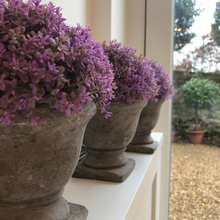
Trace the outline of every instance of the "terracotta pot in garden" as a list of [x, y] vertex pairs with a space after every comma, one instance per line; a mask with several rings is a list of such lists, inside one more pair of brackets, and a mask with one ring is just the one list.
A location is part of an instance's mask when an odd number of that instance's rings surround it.
[[151, 136], [152, 129], [156, 126], [159, 116], [160, 112], [160, 109], [162, 105], [166, 98], [162, 98], [157, 101], [158, 102], [148, 101], [148, 102], [147, 106], [142, 110], [139, 121], [137, 129], [134, 137], [130, 144], [127, 147], [127, 151], [130, 152], [135, 152], [151, 154], [155, 151], [158, 145], [158, 142], [154, 141], [152, 137]]
[[92, 102], [88, 102], [82, 105], [84, 112], [76, 115], [67, 116], [60, 112], [54, 113], [53, 109], [46, 108], [46, 112], [42, 116], [47, 122], [40, 127], [33, 126], [25, 114], [18, 111], [15, 113], [15, 117], [10, 126], [4, 124], [0, 124], [1, 135], [0, 136], [0, 220], [13, 220], [17, 219], [22, 220], [85, 220], [88, 213], [86, 208], [79, 205], [68, 203], [62, 196], [63, 190], [71, 176], [76, 166], [80, 152], [84, 132], [86, 125], [90, 119], [96, 112], [96, 105]]
[[203, 137], [206, 131], [206, 130], [199, 131], [195, 131], [188, 129], [187, 128], [186, 132], [188, 135], [190, 142], [194, 144], [201, 144]]
[[133, 169], [135, 165], [135, 160], [127, 158], [125, 153], [126, 147], [132, 139], [135, 133], [137, 126], [141, 110], [146, 106], [147, 102], [146, 100], [137, 100], [129, 104], [128, 104], [123, 101], [113, 101], [107, 109], [110, 113], [111, 111], [113, 115], [106, 120], [104, 115], [97, 112], [95, 116], [91, 120], [88, 124], [86, 129], [83, 143], [84, 142], [87, 148], [87, 154], [85, 158], [78, 165], [73, 176], [80, 178], [93, 179], [116, 182], [122, 182], [129, 176]]
[[199, 125], [199, 111], [207, 109], [210, 109], [218, 103], [220, 98], [220, 94], [219, 85], [211, 80], [207, 79], [197, 78], [191, 78], [190, 80], [185, 82], [179, 89], [179, 91], [184, 102], [187, 106], [195, 110], [195, 131], [188, 129], [186, 131], [188, 135], [191, 142], [195, 144], [201, 144], [202, 139], [204, 134], [206, 131], [205, 130], [201, 131], [198, 131]]

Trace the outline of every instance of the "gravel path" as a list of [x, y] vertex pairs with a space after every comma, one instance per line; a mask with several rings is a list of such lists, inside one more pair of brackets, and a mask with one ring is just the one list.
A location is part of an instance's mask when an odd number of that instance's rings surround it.
[[172, 146], [171, 173], [170, 198], [170, 220], [197, 220], [203, 219], [212, 220], [216, 219], [220, 220], [220, 148], [215, 146], [197, 145], [182, 143], [173, 143]]

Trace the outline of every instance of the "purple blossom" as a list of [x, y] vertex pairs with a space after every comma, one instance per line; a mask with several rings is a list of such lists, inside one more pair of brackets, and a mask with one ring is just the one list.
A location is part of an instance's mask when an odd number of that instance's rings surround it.
[[110, 42], [108, 46], [106, 42], [102, 42], [102, 46], [111, 63], [112, 63], [115, 76], [114, 82], [116, 83], [117, 89], [115, 89], [115, 100], [123, 100], [129, 103], [133, 102], [136, 99], [154, 99], [155, 96], [157, 96], [158, 89], [158, 85], [156, 84], [155, 73], [153, 69], [149, 63], [149, 58], [144, 57], [136, 55], [137, 50], [129, 46], [123, 45], [115, 40]]
[[66, 116], [82, 112], [81, 103], [88, 101], [95, 101], [99, 109], [106, 114], [106, 118], [110, 113], [106, 112], [105, 107], [109, 105], [110, 100], [114, 97], [112, 88], [116, 89], [115, 85], [112, 84], [114, 76], [111, 65], [100, 44], [94, 41], [91, 36], [89, 28], [83, 28], [79, 25], [76, 27], [71, 27], [65, 24], [59, 6], [57, 9], [51, 2], [45, 5], [39, 0], [31, 0], [24, 2], [21, 0], [0, 0], [0, 102], [0, 121], [6, 124], [10, 124], [10, 120], [14, 115], [10, 113], [20, 110], [23, 111], [32, 122], [38, 126], [44, 122], [43, 117], [44, 111], [38, 106], [45, 103], [56, 111], [63, 112]]
[[0, 113], [1, 118], [0, 116], [0, 123], [2, 120], [3, 123], [9, 125], [10, 123], [11, 118], [15, 116], [14, 115], [9, 113], [10, 112], [5, 111], [4, 112], [3, 111], [1, 115]]
[[5, 89], [5, 83], [4, 82], [5, 74], [1, 74], [0, 77], [0, 90], [4, 91]]
[[156, 82], [159, 88], [158, 93], [156, 97], [156, 99], [161, 98], [165, 98], [170, 99], [174, 94], [173, 86], [171, 82], [170, 77], [169, 75], [161, 65], [155, 61], [149, 59], [149, 63], [152, 67], [155, 73]]

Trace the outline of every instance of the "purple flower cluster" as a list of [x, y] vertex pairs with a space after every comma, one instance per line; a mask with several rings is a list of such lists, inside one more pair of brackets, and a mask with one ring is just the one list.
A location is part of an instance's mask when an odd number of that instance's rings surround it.
[[114, 99], [112, 88], [116, 87], [112, 83], [114, 76], [112, 70], [112, 66], [108, 59], [99, 43], [93, 41], [90, 33], [90, 29], [85, 29], [80, 26], [74, 27], [67, 26], [64, 22], [65, 20], [60, 12], [62, 10], [51, 3], [45, 5], [41, 4], [41, 0], [29, 0], [25, 3], [21, 0], [0, 0], [0, 121], [6, 124], [10, 124], [10, 121], [16, 111], [20, 110], [24, 111], [31, 121], [39, 127], [43, 121], [40, 116], [45, 112], [41, 104], [45, 103], [56, 111], [62, 112], [67, 116], [73, 113], [82, 112], [81, 103], [88, 101], [95, 101], [101, 111], [108, 117], [110, 113], [106, 112], [105, 107], [109, 105], [109, 100]]
[[150, 59], [145, 57], [136, 55], [137, 50], [129, 46], [123, 45], [115, 40], [109, 42], [108, 46], [106, 42], [102, 42], [102, 46], [110, 61], [113, 65], [113, 69], [115, 74], [114, 82], [116, 83], [117, 89], [115, 89], [115, 100], [123, 100], [129, 103], [133, 102], [136, 99], [141, 99], [154, 100], [158, 93], [159, 86], [157, 84], [157, 80], [155, 77], [155, 73], [152, 67], [149, 63], [150, 63]]
[[153, 60], [149, 60], [149, 65], [151, 65], [155, 73], [156, 82], [159, 88], [156, 99], [161, 98], [165, 98], [170, 99], [174, 94], [173, 86], [171, 82], [169, 74], [165, 71], [165, 70], [160, 64]]

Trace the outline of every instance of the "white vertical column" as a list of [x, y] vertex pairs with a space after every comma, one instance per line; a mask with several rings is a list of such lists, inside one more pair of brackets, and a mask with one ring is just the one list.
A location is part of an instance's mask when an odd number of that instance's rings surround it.
[[108, 41], [116, 39], [117, 41], [122, 43], [133, 47], [138, 49], [138, 53], [144, 54], [144, 40], [145, 8], [145, 0], [86, 0], [91, 2], [91, 22], [90, 20], [92, 31], [92, 35], [95, 40], [101, 42], [105, 40]]
[[[156, 60], [163, 65], [167, 72], [172, 76], [172, 65], [173, 43], [173, 32], [174, 10], [174, 0], [147, 0], [147, 17], [146, 48], [146, 56]], [[164, 141], [162, 149], [161, 168], [161, 188], [160, 211], [160, 220], [167, 220], [169, 211], [169, 196], [170, 162], [170, 148], [171, 144], [170, 140], [171, 132], [171, 101], [169, 100], [164, 103], [161, 110], [159, 120], [156, 127], [153, 131], [164, 132]]]
[[112, 40], [116, 39], [117, 41], [122, 43], [125, 44], [125, 39], [127, 34], [126, 31], [126, 21], [127, 23], [126, 16], [126, 1], [128, 0], [112, 0], [111, 3], [111, 38]]
[[138, 49], [138, 54], [140, 54], [144, 55], [144, 40], [145, 32], [144, 34], [145, 28], [145, 0], [127, 0], [126, 17], [126, 22], [127, 20], [126, 27], [126, 39], [125, 44], [128, 45], [129, 45], [137, 49]]
[[105, 41], [103, 40], [110, 41], [111, 39], [111, 0], [90, 0], [91, 2], [91, 12], [90, 19], [91, 17], [90, 24], [91, 22], [92, 35], [94, 39], [95, 40], [99, 42]]
[[138, 49], [138, 54], [144, 54], [144, 37], [145, 15], [145, 0], [112, 0], [111, 19], [111, 39], [117, 39], [117, 41], [135, 48]]

